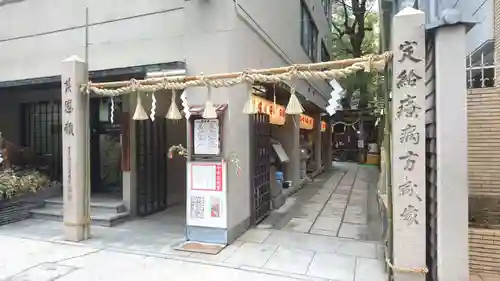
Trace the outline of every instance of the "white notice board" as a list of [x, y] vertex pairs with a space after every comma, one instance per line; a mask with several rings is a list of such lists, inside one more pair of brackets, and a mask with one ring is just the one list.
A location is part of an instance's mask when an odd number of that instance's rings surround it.
[[197, 161], [195, 162], [187, 162], [187, 200], [186, 209], [187, 225], [220, 228], [227, 228], [227, 186], [226, 177], [227, 165], [226, 161], [208, 162]]
[[220, 151], [219, 120], [217, 119], [195, 119], [194, 122], [194, 132], [193, 136], [194, 146], [194, 154], [203, 155], [219, 155]]

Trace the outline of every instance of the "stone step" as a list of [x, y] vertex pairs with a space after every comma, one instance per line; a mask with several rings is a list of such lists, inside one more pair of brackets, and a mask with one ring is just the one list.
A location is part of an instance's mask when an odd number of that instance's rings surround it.
[[[118, 213], [110, 211], [104, 210], [91, 210], [91, 225], [110, 227], [116, 225], [125, 221], [129, 216], [129, 212], [124, 212]], [[40, 208], [32, 209], [30, 213], [32, 218], [43, 219], [48, 220], [59, 221], [63, 220], [62, 208], [51, 206], [48, 206]]]
[[[111, 212], [122, 213], [126, 212], [127, 210], [125, 206], [122, 201], [116, 200], [108, 200], [94, 201], [91, 199], [90, 205], [91, 209], [91, 213], [93, 211], [97, 211], [105, 209], [111, 211]], [[61, 196], [56, 198], [52, 198], [44, 200], [46, 208], [47, 207], [51, 207], [60, 208], [62, 209], [63, 204], [63, 200]]]
[[[100, 198], [92, 198], [90, 204], [91, 220], [92, 218], [91, 224], [94, 225], [110, 227], [125, 221], [130, 215], [122, 201], [120, 200]], [[61, 196], [44, 200], [44, 206], [39, 208], [32, 209], [30, 212], [32, 217], [40, 219], [63, 221], [63, 200]]]

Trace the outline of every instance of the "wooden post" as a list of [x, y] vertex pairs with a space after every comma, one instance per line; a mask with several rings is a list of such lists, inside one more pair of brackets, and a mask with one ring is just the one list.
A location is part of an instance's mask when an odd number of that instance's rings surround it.
[[70, 241], [80, 241], [88, 239], [90, 235], [90, 182], [87, 164], [89, 149], [89, 133], [88, 96], [81, 92], [80, 85], [85, 84], [87, 75], [87, 67], [85, 62], [76, 56], [72, 56], [62, 62], [61, 88], [62, 118], [63, 180], [63, 208], [64, 230], [65, 238]]
[[426, 274], [409, 272], [405, 269], [417, 270], [426, 268], [426, 200], [425, 129], [425, 97], [426, 93], [425, 78], [425, 13], [412, 8], [405, 8], [394, 17], [393, 24], [393, 44], [392, 49], [394, 52], [393, 69], [392, 130], [392, 159], [393, 233], [393, 251], [394, 281], [426, 281]]

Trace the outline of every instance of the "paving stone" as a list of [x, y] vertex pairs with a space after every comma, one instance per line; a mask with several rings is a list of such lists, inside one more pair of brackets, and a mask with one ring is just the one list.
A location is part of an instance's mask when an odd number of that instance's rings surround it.
[[264, 244], [277, 245], [288, 248], [294, 248], [307, 250], [324, 252], [331, 253], [335, 253], [335, 250], [338, 248], [340, 241], [337, 237], [330, 237], [298, 233], [282, 231], [274, 231], [264, 242]]
[[219, 254], [215, 255], [206, 254], [200, 253], [191, 253], [191, 255], [189, 255], [189, 258], [197, 259], [205, 261], [214, 262], [221, 262], [228, 258], [230, 256], [234, 254], [240, 246], [244, 244], [244, 242], [240, 241], [235, 241], [230, 245], [226, 246]]
[[26, 281], [30, 280], [43, 281], [50, 281], [55, 280], [65, 275], [70, 273], [72, 271], [76, 270], [76, 268], [68, 266], [60, 265], [52, 263], [45, 263], [29, 269], [21, 273], [10, 278], [9, 281]]
[[341, 223], [341, 218], [325, 217], [319, 217], [314, 223], [311, 228], [322, 230], [334, 231], [338, 231], [339, 227]]
[[260, 267], [264, 266], [267, 261], [278, 247], [274, 245], [262, 244], [247, 242], [242, 245], [236, 249], [236, 250], [223, 261], [230, 264], [251, 266], [254, 267]]
[[293, 218], [289, 221], [289, 222], [283, 229], [283, 230], [302, 233], [307, 233], [311, 228], [314, 222], [314, 220], [313, 219]]
[[327, 278], [332, 280], [343, 281], [351, 281], [354, 279], [355, 261], [354, 257], [330, 254], [317, 253], [314, 257], [308, 270], [306, 274], [318, 277]]
[[350, 213], [346, 213], [344, 217], [344, 218], [343, 222], [351, 224], [367, 224], [367, 219], [366, 215], [362, 215]]
[[368, 240], [369, 235], [368, 231], [369, 231], [367, 226], [365, 225], [359, 225], [346, 223], [342, 223], [340, 227], [339, 233], [339, 237], [347, 238], [361, 240]]
[[311, 262], [315, 252], [306, 250], [285, 248], [280, 246], [274, 253], [266, 264], [265, 264], [264, 268], [269, 269], [300, 274], [305, 274]]
[[316, 229], [313, 227], [310, 231], [309, 233], [319, 235], [321, 235], [333, 237], [337, 237], [337, 231], [332, 231], [326, 230]]
[[362, 258], [358, 257], [356, 263], [355, 277], [354, 281], [386, 281], [385, 277], [386, 275], [383, 261], [376, 259], [372, 259]]
[[377, 259], [378, 254], [377, 251], [377, 244], [368, 242], [357, 241], [355, 240], [344, 239], [340, 241], [336, 249], [336, 253], [339, 254], [368, 258]]
[[258, 229], [249, 229], [249, 230], [245, 232], [242, 236], [238, 238], [238, 240], [246, 242], [262, 243], [270, 234], [272, 232], [268, 230]]

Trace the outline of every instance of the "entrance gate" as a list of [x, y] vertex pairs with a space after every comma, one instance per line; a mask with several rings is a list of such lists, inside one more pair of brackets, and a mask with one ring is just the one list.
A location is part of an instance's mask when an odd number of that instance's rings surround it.
[[253, 128], [253, 132], [251, 140], [251, 151], [253, 167], [251, 175], [251, 201], [251, 220], [252, 224], [256, 224], [263, 220], [268, 215], [271, 210], [270, 176], [270, 155], [271, 145], [270, 141], [271, 133], [271, 127], [269, 121], [269, 115], [265, 114], [252, 114]]
[[166, 209], [167, 205], [167, 158], [166, 119], [162, 118], [157, 118], [153, 123], [149, 120], [140, 121], [136, 121], [136, 144], [137, 174], [137, 212], [139, 216], [146, 216]]

